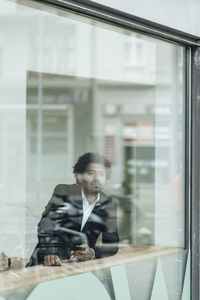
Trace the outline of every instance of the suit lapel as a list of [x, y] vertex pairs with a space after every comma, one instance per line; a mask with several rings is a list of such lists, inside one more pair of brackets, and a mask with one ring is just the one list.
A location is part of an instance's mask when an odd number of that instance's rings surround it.
[[[82, 231], [87, 231], [87, 229], [91, 228], [92, 230], [91, 225], [93, 228], [95, 222], [96, 226], [97, 224], [102, 225], [102, 219], [100, 213], [99, 213], [102, 207], [103, 206], [104, 206], [108, 199], [108, 196], [102, 192], [100, 192], [100, 198], [98, 202], [95, 205], [85, 225], [84, 226]], [[82, 221], [81, 222], [82, 224]]]

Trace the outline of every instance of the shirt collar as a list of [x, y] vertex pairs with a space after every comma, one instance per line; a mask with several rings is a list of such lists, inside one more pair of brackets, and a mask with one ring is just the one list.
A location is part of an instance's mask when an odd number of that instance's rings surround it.
[[89, 205], [93, 205], [99, 201], [100, 199], [100, 193], [98, 193], [95, 201], [90, 204], [89, 203], [87, 199], [84, 194], [83, 189], [81, 189], [82, 198], [83, 202], [83, 204], [89, 206]]

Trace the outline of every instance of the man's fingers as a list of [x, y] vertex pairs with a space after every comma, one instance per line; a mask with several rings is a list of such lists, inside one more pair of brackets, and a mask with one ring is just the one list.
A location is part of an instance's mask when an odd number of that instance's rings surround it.
[[90, 257], [89, 253], [79, 253], [75, 252], [77, 253], [73, 256], [76, 258], [81, 261], [89, 260], [90, 258]]
[[81, 250], [71, 251], [71, 254], [79, 261], [85, 261], [90, 260], [92, 259], [94, 255], [94, 250], [93, 252], [87, 244], [82, 244], [77, 246], [80, 247], [84, 248], [84, 250]]
[[49, 258], [49, 265], [55, 265], [55, 256], [54, 255], [50, 255]]
[[75, 258], [80, 259], [86, 256], [84, 255], [86, 254], [82, 253], [83, 251], [78, 252], [80, 251], [75, 251], [75, 253], [73, 255]]
[[54, 261], [55, 261], [55, 265], [60, 266], [62, 265], [62, 263], [59, 257], [57, 256], [55, 256]]
[[62, 264], [61, 260], [60, 259], [57, 255], [48, 255], [44, 257], [44, 265], [49, 266], [61, 266]]
[[50, 256], [48, 255], [49, 256], [45, 256], [44, 259], [44, 264], [48, 266], [49, 264], [50, 266]]
[[47, 265], [50, 266], [52, 265], [53, 261], [52, 262], [53, 258], [52, 260], [52, 255], [48, 255], [46, 258]]

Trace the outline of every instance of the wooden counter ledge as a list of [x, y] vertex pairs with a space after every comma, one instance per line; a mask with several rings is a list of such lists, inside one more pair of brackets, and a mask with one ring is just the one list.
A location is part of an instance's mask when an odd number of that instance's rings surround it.
[[81, 262], [63, 261], [63, 265], [59, 267], [52, 267], [40, 265], [32, 267], [26, 268], [16, 269], [12, 269], [12, 264], [9, 271], [4, 271], [0, 272], [0, 292], [36, 284], [41, 282], [55, 279], [73, 275], [92, 271], [99, 269], [108, 268], [117, 265], [130, 263], [161, 256], [168, 255], [179, 252], [185, 250], [182, 248], [162, 248], [153, 246], [149, 246], [126, 247], [120, 248], [116, 255], [105, 258]]

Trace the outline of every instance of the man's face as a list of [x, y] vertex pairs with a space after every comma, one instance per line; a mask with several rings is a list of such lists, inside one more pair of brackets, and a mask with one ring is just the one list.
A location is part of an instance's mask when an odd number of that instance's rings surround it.
[[100, 164], [94, 163], [89, 163], [84, 173], [82, 174], [78, 174], [78, 180], [80, 185], [85, 193], [91, 193], [91, 194], [100, 192], [104, 185], [106, 181], [106, 171], [104, 166]]

